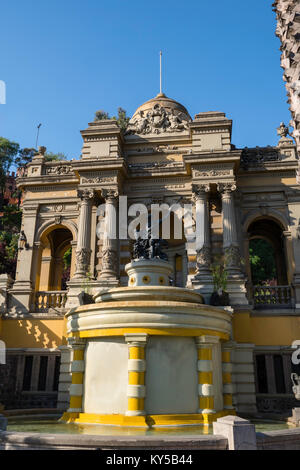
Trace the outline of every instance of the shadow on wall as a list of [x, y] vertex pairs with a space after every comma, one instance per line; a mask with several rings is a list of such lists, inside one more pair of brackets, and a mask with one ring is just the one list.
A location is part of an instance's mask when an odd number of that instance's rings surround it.
[[1, 338], [6, 344], [6, 348], [56, 348], [59, 346], [67, 344], [66, 337], [66, 326], [64, 318], [59, 319], [50, 320], [30, 319], [8, 319], [2, 322], [2, 331]]

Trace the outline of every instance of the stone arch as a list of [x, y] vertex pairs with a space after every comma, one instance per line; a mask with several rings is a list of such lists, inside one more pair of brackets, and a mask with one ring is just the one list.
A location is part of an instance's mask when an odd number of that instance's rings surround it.
[[[77, 226], [71, 221], [62, 219], [58, 221], [53, 218], [44, 222], [39, 228], [36, 233], [37, 241], [36, 243], [40, 250], [36, 254], [36, 277], [35, 281], [36, 291], [60, 291], [62, 288], [62, 279], [64, 279], [65, 267], [64, 269], [63, 255], [70, 245], [72, 248], [71, 275], [72, 275], [75, 267], [75, 250], [72, 242], [77, 239]], [[63, 285], [66, 285], [64, 280]]]
[[59, 222], [58, 224], [54, 217], [52, 219], [45, 221], [37, 230], [35, 236], [35, 241], [38, 242], [46, 235], [56, 228], [62, 228], [64, 227], [70, 230], [71, 233], [74, 241], [77, 241], [78, 233], [78, 229], [76, 224], [71, 220], [66, 219], [62, 218]]
[[274, 278], [274, 282], [277, 281], [277, 285], [287, 285], [289, 280], [289, 269], [286, 237], [284, 236], [287, 232], [288, 227], [284, 219], [278, 220], [278, 216], [275, 218], [273, 214], [261, 215], [261, 213], [255, 217], [252, 212], [252, 218], [248, 217], [244, 224], [244, 229], [247, 229], [246, 234], [247, 234], [248, 246], [246, 257], [247, 266], [247, 271], [253, 283], [253, 273], [251, 273], [250, 254], [250, 244], [251, 240], [260, 239], [264, 240], [270, 245], [270, 250], [267, 250], [269, 257], [271, 249], [273, 253], [273, 257], [276, 268], [276, 274]]
[[244, 218], [243, 225], [243, 233], [247, 233], [250, 225], [257, 220], [262, 219], [268, 219], [272, 220], [276, 223], [281, 227], [283, 231], [289, 231], [289, 223], [285, 215], [277, 210], [268, 208], [264, 215], [263, 210], [256, 209], [247, 213]]

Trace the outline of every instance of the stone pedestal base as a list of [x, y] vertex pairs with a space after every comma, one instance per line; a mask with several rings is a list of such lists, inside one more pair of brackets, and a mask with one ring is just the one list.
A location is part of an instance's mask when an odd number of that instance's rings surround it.
[[247, 291], [245, 285], [245, 279], [244, 279], [240, 277], [229, 277], [227, 282], [227, 286], [226, 291], [228, 292], [231, 306], [248, 305], [249, 305], [248, 299], [247, 299], [246, 295]]
[[216, 435], [220, 435], [225, 436], [228, 440], [228, 450], [257, 450], [256, 435], [255, 429], [255, 425], [250, 423], [250, 421], [241, 418], [237, 416], [227, 416], [218, 419], [217, 422], [213, 422], [213, 433]]
[[68, 292], [66, 306], [67, 309], [75, 308], [82, 305], [82, 300], [83, 298], [82, 293], [85, 292], [93, 296], [100, 293], [119, 286], [119, 280], [111, 278], [103, 280], [100, 279], [87, 282], [85, 279], [73, 279], [67, 283], [69, 289]]
[[30, 312], [32, 308], [32, 298], [33, 290], [30, 281], [15, 281], [13, 288], [9, 292], [10, 296], [9, 301], [9, 309], [11, 313], [18, 313], [22, 314]]
[[297, 407], [292, 409], [292, 416], [291, 420], [293, 424], [297, 426], [297, 427], [300, 426], [300, 407]]
[[205, 304], [209, 304], [211, 296], [214, 290], [214, 285], [211, 277], [199, 277], [199, 279], [196, 275], [191, 281], [192, 287], [195, 291], [199, 292], [203, 297], [204, 298]]
[[229, 413], [225, 410], [217, 413], [203, 414], [205, 413], [185, 414], [145, 414], [137, 416], [129, 416], [126, 414], [102, 414], [74, 412], [65, 412], [60, 420], [61, 422], [81, 424], [85, 423], [92, 424], [127, 426], [150, 428], [155, 427], [175, 427], [188, 426], [211, 425], [213, 421], [221, 416], [225, 416]]

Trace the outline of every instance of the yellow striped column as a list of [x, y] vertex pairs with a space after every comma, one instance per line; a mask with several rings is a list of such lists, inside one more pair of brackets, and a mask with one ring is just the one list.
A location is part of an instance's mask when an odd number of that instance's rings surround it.
[[82, 412], [83, 381], [84, 373], [84, 355], [85, 347], [86, 343], [84, 339], [78, 338], [70, 338], [69, 341], [71, 347], [73, 351], [73, 358], [71, 366], [72, 381], [70, 387], [70, 406], [67, 411], [70, 413], [78, 413]]
[[230, 342], [223, 344], [222, 351], [222, 366], [223, 388], [223, 395], [224, 409], [229, 410], [234, 410], [233, 401], [233, 394], [234, 390], [232, 380], [232, 356], [233, 344]]
[[140, 333], [138, 334], [125, 334], [125, 339], [128, 345], [128, 384], [127, 389], [128, 405], [128, 409], [126, 413], [127, 416], [141, 416], [145, 415], [144, 403], [146, 394], [145, 381], [146, 362], [145, 359], [145, 348], [148, 335]]
[[210, 336], [201, 336], [195, 338], [198, 352], [198, 384], [199, 406], [198, 414], [199, 413], [203, 414], [204, 424], [208, 424], [211, 420], [208, 415], [215, 414], [214, 403], [214, 396], [213, 373], [213, 350], [214, 344], [220, 340], [216, 337]]

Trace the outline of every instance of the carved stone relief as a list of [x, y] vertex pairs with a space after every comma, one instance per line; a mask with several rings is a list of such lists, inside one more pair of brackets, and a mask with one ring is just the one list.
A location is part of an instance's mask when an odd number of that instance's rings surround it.
[[173, 133], [174, 132], [181, 132], [184, 130], [188, 129], [188, 120], [186, 115], [181, 112], [175, 113], [175, 110], [168, 111], [157, 102], [150, 111], [148, 111], [146, 115], [142, 110], [130, 120], [125, 134], [141, 134], [143, 135], [152, 133], [159, 134], [165, 132]]

